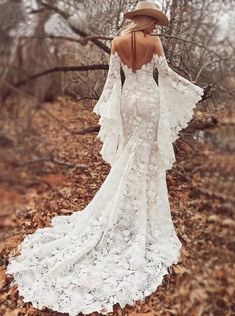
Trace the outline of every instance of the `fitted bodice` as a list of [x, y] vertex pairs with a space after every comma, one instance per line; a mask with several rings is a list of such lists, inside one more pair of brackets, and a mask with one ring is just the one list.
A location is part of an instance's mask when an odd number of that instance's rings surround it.
[[154, 60], [154, 58], [151, 58], [153, 59], [149, 62], [145, 64], [143, 64], [141, 68], [136, 70], [134, 73], [132, 70], [132, 68], [131, 68], [126, 65], [121, 61], [121, 66], [125, 75], [126, 79], [129, 78], [133, 79], [138, 78], [144, 78], [142, 77], [149, 78], [153, 78]]

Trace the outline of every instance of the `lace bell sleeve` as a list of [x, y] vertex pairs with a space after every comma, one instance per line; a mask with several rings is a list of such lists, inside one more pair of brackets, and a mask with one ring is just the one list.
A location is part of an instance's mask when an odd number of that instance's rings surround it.
[[161, 153], [162, 158], [165, 169], [170, 169], [175, 161], [175, 156], [172, 144], [179, 136], [179, 132], [188, 125], [193, 116], [195, 107], [198, 101], [201, 100], [204, 90], [176, 73], [169, 67], [165, 56], [159, 56], [154, 53], [154, 67], [156, 67], [158, 71], [158, 79], [160, 102], [160, 114], [158, 130], [159, 149]]
[[121, 113], [120, 107], [122, 84], [121, 80], [120, 67], [121, 67], [120, 58], [117, 52], [111, 53], [109, 63], [109, 68], [105, 83], [100, 97], [93, 110], [96, 114], [100, 116], [99, 121], [100, 128], [99, 132], [97, 136], [103, 142], [102, 147], [100, 153], [103, 159], [111, 165], [115, 162], [119, 155], [121, 151], [123, 142], [123, 135]]

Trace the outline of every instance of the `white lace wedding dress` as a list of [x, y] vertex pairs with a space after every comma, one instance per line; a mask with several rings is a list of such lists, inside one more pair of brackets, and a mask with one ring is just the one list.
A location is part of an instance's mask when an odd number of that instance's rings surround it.
[[[14, 276], [13, 284], [18, 284], [19, 294], [23, 296], [25, 302], [31, 301], [34, 307], [41, 308], [45, 306], [55, 311], [66, 312], [75, 316], [80, 312], [87, 313], [95, 311], [106, 313], [112, 311], [114, 303], [119, 303], [123, 307], [152, 293], [160, 285], [168, 267], [179, 260], [181, 243], [175, 232], [170, 211], [166, 181], [166, 170], [171, 168], [175, 158], [172, 144], [178, 136], [178, 132], [188, 124], [192, 117], [195, 105], [201, 98], [203, 90], [177, 74], [169, 67], [165, 58], [154, 54], [151, 61], [143, 66], [135, 73], [122, 62], [117, 52], [110, 56], [110, 65], [103, 92], [93, 111], [101, 116], [99, 122], [101, 126], [98, 136], [102, 141], [101, 154], [104, 160], [111, 164], [110, 172], [92, 200], [82, 211], [78, 211], [69, 216], [56, 216], [52, 221], [52, 227], [39, 228], [32, 235], [27, 235], [19, 247], [21, 254], [10, 258], [6, 271]], [[158, 86], [153, 77], [154, 66], [159, 70]], [[120, 67], [122, 67], [126, 77], [123, 87], [121, 82]]]

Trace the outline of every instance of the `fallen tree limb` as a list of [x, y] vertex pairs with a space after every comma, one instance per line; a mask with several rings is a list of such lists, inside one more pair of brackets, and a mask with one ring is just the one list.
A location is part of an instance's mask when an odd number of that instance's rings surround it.
[[30, 77], [15, 84], [13, 85], [16, 87], [22, 86], [30, 81], [34, 80], [38, 78], [46, 75], [51, 73], [60, 72], [80, 71], [99, 70], [108, 70], [109, 66], [105, 64], [93, 64], [95, 65], [80, 66], [76, 66], [60, 67], [56, 67], [46, 70], [34, 75], [30, 76]]
[[87, 169], [88, 169], [87, 165], [83, 164], [77, 164], [64, 161], [58, 160], [59, 159], [47, 158], [39, 158], [37, 159], [20, 164], [21, 163], [16, 164], [20, 167], [29, 165], [42, 162], [50, 162], [56, 164], [62, 165], [70, 168]]
[[92, 126], [90, 127], [89, 127], [82, 129], [77, 132], [74, 133], [76, 134], [84, 134], [96, 132], [99, 132], [100, 128], [100, 126]]

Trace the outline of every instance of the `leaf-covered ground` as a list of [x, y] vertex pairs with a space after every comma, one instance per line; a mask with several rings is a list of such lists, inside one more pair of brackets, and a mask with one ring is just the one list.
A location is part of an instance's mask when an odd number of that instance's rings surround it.
[[[234, 233], [235, 229], [234, 200], [235, 195], [233, 170], [235, 166], [231, 148], [227, 150], [209, 142], [205, 143], [188, 136], [176, 141], [175, 148], [178, 160], [173, 169], [167, 173], [167, 179], [173, 220], [179, 237], [183, 244], [181, 259], [178, 263], [169, 268], [169, 274], [165, 275], [161, 286], [143, 301], [137, 301], [135, 306], [128, 306], [122, 311], [116, 303], [112, 315], [122, 315], [191, 316], [235, 316], [234, 282], [235, 274], [235, 246]], [[92, 112], [93, 104], [73, 102], [65, 99], [59, 99], [55, 102], [44, 104], [33, 117], [33, 125], [41, 137], [39, 142], [31, 144], [40, 155], [30, 157], [21, 153], [21, 164], [16, 164], [13, 159], [3, 159], [0, 163], [1, 172], [0, 199], [0, 246], [1, 250], [0, 265], [0, 315], [12, 316], [21, 315], [42, 316], [63, 315], [46, 309], [42, 311], [33, 308], [31, 303], [24, 303], [18, 292], [17, 287], [10, 287], [11, 277], [4, 274], [8, 256], [17, 253], [17, 246], [27, 234], [33, 233], [37, 228], [50, 225], [50, 219], [59, 214], [69, 215], [76, 211], [81, 211], [91, 200], [109, 172], [110, 167], [103, 162], [98, 152], [101, 145], [96, 138], [96, 132], [80, 134], [85, 127], [97, 126], [98, 117]], [[195, 120], [194, 127], [203, 123], [209, 126], [218, 123], [215, 131], [234, 123], [232, 118], [220, 113], [212, 115], [198, 112]], [[12, 152], [8, 148], [5, 152], [10, 158]]]

